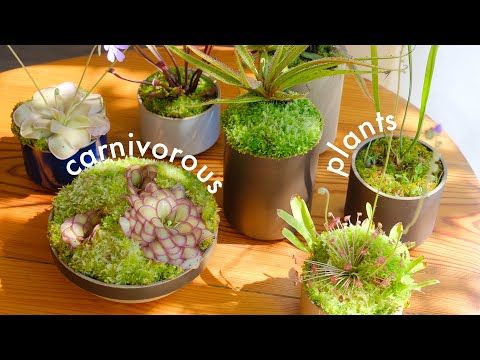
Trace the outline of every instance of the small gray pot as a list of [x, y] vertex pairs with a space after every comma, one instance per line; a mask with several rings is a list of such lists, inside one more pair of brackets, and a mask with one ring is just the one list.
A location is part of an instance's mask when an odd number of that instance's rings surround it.
[[[403, 197], [390, 195], [381, 192], [378, 198], [377, 207], [374, 218], [375, 222], [380, 222], [383, 226], [383, 230], [388, 233], [393, 226], [398, 222], [402, 222], [404, 228], [411, 223], [414, 218], [417, 207], [421, 206], [420, 212], [416, 222], [412, 225], [407, 234], [402, 235], [402, 242], [415, 242], [417, 246], [429, 237], [433, 231], [441, 198], [447, 179], [447, 166], [443, 158], [444, 157], [440, 157], [444, 172], [441, 180], [437, 187], [424, 196], [410, 197]], [[359, 151], [371, 141], [385, 136], [381, 134], [372, 137], [363, 141], [352, 154], [351, 165], [344, 214], [354, 216], [358, 212], [365, 213], [365, 206], [368, 201], [373, 205], [377, 191], [363, 180], [358, 172], [355, 163]], [[434, 150], [430, 145], [422, 141], [418, 141], [432, 151]]]
[[282, 230], [285, 226], [285, 222], [277, 216], [277, 208], [289, 211], [291, 195], [300, 195], [306, 202], [310, 210], [312, 201], [318, 158], [318, 145], [304, 155], [281, 159], [264, 158], [240, 153], [225, 142], [223, 196], [223, 211], [230, 224], [243, 234], [258, 240], [276, 240], [283, 239]]
[[[178, 154], [174, 157], [182, 157], [186, 155], [196, 155], [205, 151], [215, 144], [220, 134], [220, 105], [216, 104], [210, 106], [207, 110], [200, 114], [185, 118], [173, 118], [161, 116], [151, 112], [145, 108], [139, 95], [137, 95], [139, 106], [139, 111], [141, 138], [143, 142], [151, 142], [150, 148], [159, 143], [165, 144], [168, 149], [168, 153], [170, 156], [174, 148], [180, 149], [184, 153]], [[220, 89], [215, 81], [218, 98], [220, 97]]]
[[344, 75], [337, 75], [329, 77], [319, 78], [302, 85], [297, 85], [291, 89], [300, 93], [307, 93], [306, 97], [310, 99], [320, 112], [324, 120], [324, 125], [322, 134], [319, 145], [319, 154], [323, 153], [327, 148], [327, 142], [334, 143], [337, 133], [338, 122], [343, 89]]

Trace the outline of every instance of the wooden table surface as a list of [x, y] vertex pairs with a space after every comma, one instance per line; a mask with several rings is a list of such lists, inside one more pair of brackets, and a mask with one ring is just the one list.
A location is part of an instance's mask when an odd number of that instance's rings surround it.
[[[285, 241], [263, 242], [248, 238], [236, 232], [221, 215], [218, 244], [206, 269], [190, 284], [164, 299], [142, 304], [120, 304], [101, 299], [83, 290], [67, 280], [53, 264], [46, 235], [48, 213], [51, 208], [52, 195], [47, 193], [27, 178], [19, 144], [10, 131], [10, 113], [15, 103], [29, 98], [35, 90], [22, 68], [0, 73], [0, 313], [43, 314], [117, 314], [122, 313], [179, 314], [296, 314], [299, 310], [300, 286], [294, 282], [295, 272], [305, 255]], [[448, 166], [448, 179], [434, 233], [425, 243], [413, 251], [413, 256], [424, 255], [429, 267], [415, 276], [419, 280], [436, 277], [441, 283], [413, 295], [407, 314], [480, 314], [480, 185], [472, 170], [458, 148], [444, 132], [441, 149]], [[108, 74], [95, 90], [104, 97], [111, 125], [108, 142], [123, 141], [125, 145], [130, 131], [139, 139], [138, 105], [136, 99], [137, 85], [122, 81]], [[335, 145], [342, 146], [342, 138], [351, 130], [358, 134], [357, 125], [368, 120], [375, 124], [373, 105], [362, 94], [353, 78], [346, 77], [344, 87], [339, 129]], [[79, 57], [30, 67], [31, 71], [41, 88], [67, 81], [78, 82], [86, 57]], [[342, 215], [348, 179], [326, 171], [328, 160], [337, 154], [328, 150], [320, 156], [315, 187], [326, 186], [332, 194], [331, 210], [337, 214]], [[128, 54], [126, 61], [117, 66], [119, 73], [131, 78], [143, 79], [155, 69], [133, 53]], [[215, 146], [199, 156], [199, 169], [205, 163], [215, 174], [215, 178], [223, 180], [223, 140], [221, 137]], [[84, 86], [91, 86], [107, 67], [105, 56], [95, 56], [87, 75]], [[319, 229], [322, 222], [324, 198], [315, 194], [312, 214]], [[382, 114], [392, 114], [394, 105], [394, 94], [382, 88]], [[233, 67], [235, 60], [231, 49], [218, 47], [213, 54]], [[412, 133], [419, 112], [411, 107], [408, 114], [408, 130]], [[237, 95], [237, 89], [221, 85], [225, 98]], [[344, 170], [348, 173], [350, 163], [347, 159]], [[432, 122], [429, 118], [425, 126], [431, 126]]]

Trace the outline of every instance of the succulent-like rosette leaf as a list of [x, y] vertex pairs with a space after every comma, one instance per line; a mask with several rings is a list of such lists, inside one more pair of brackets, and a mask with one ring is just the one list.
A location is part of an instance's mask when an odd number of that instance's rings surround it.
[[105, 134], [110, 130], [110, 124], [105, 112], [102, 97], [97, 94], [87, 95], [85, 91], [77, 88], [75, 84], [70, 82], [66, 82], [56, 86], [43, 89], [34, 93], [32, 99], [19, 106], [13, 113], [13, 121], [20, 130], [20, 135], [25, 138], [32, 139], [48, 139], [48, 146], [51, 153], [59, 159], [66, 159], [74, 155], [77, 151], [90, 143], [92, 139]]
[[75, 248], [85, 242], [91, 239], [95, 235], [96, 231], [99, 227], [99, 225], [101, 218], [99, 213], [95, 211], [91, 211], [86, 213], [81, 214], [77, 214], [65, 220], [60, 227], [62, 240], [73, 248]]
[[155, 182], [157, 172], [155, 166], [146, 166], [132, 166], [126, 173], [127, 185], [129, 192], [128, 201], [131, 206], [119, 220], [123, 232], [126, 236], [139, 243], [146, 257], [152, 260], [178, 266], [185, 270], [198, 267], [202, 256], [202, 243], [212, 239], [214, 234], [207, 230], [204, 222], [201, 217], [201, 210], [187, 197], [183, 185], [177, 185], [169, 189], [160, 189]]

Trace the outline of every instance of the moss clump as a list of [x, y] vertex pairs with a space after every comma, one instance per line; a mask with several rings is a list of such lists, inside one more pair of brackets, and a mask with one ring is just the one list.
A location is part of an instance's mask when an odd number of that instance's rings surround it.
[[[125, 173], [128, 166], [154, 164], [158, 167], [157, 182], [159, 186], [166, 187], [182, 184], [188, 196], [194, 204], [203, 208], [202, 217], [205, 222], [207, 229], [215, 233], [218, 228], [219, 218], [217, 211], [217, 205], [214, 198], [193, 174], [165, 162], [156, 162], [152, 160], [132, 158], [116, 161], [108, 159], [81, 173], [71, 184], [64, 186], [53, 201], [53, 216], [48, 226], [50, 244], [57, 252], [61, 260], [76, 271], [106, 283], [129, 285], [145, 285], [160, 281], [174, 278], [182, 273], [182, 269], [172, 265], [151, 261], [145, 257], [139, 245], [124, 235], [119, 224], [119, 219], [129, 207], [126, 199], [127, 191]], [[84, 213], [93, 210], [101, 210], [102, 216], [99, 230], [90, 241], [72, 249], [61, 239], [60, 228], [64, 220], [79, 213]]]
[[[358, 153], [355, 164], [360, 175], [369, 185], [387, 194], [396, 196], [409, 197], [420, 196], [436, 188], [442, 178], [443, 172], [443, 168], [440, 159], [433, 159], [434, 153], [423, 145], [417, 142], [410, 151], [406, 154], [401, 162], [398, 161], [397, 155], [399, 154], [400, 142], [399, 138], [392, 138], [392, 149], [384, 180], [381, 183], [381, 177], [384, 167], [388, 145], [388, 138], [383, 137], [373, 141], [367, 156], [366, 161], [367, 145]], [[407, 149], [413, 140], [408, 138], [403, 138], [403, 149]]]
[[313, 60], [317, 58], [336, 57], [340, 56], [340, 53], [335, 45], [310, 45], [305, 52], [300, 55], [289, 67], [293, 67], [305, 62]]
[[262, 157], [275, 158], [286, 158], [305, 154], [315, 146], [319, 141], [322, 133], [323, 125], [322, 117], [310, 100], [303, 98], [291, 101], [265, 101], [252, 103], [229, 105], [222, 115], [222, 123], [227, 141], [233, 148], [241, 153]]
[[[304, 288], [312, 302], [328, 314], [342, 315], [355, 314], [393, 314], [407, 306], [413, 290], [418, 290], [425, 285], [436, 283], [436, 280], [418, 284], [413, 279], [412, 274], [426, 267], [422, 261], [411, 259], [406, 245], [384, 234], [377, 235], [366, 228], [365, 224], [346, 226], [340, 229], [319, 233], [313, 245], [313, 252], [310, 260], [328, 264], [340, 270], [346, 269], [346, 265], [351, 261], [349, 257], [338, 255], [338, 249], [346, 248], [354, 254], [355, 260], [362, 256], [361, 260], [354, 263], [353, 268], [349, 270], [352, 274], [349, 285], [342, 287], [344, 281], [340, 276], [321, 279], [319, 276], [314, 280], [304, 282]], [[303, 273], [313, 274], [315, 263], [306, 260], [303, 267]], [[338, 246], [332, 245], [332, 241], [346, 241], [346, 246]]]
[[48, 151], [48, 142], [46, 138], [38, 139], [31, 139], [23, 137], [20, 133], [20, 129], [15, 123], [13, 120], [13, 114], [18, 107], [24, 103], [22, 102], [18, 102], [14, 107], [11, 113], [11, 130], [14, 135], [19, 141], [22, 145], [30, 146], [37, 150], [42, 151]]
[[[172, 88], [167, 91], [168, 85], [162, 72], [156, 72], [147, 78], [146, 81], [151, 82], [155, 80], [160, 82], [163, 86], [155, 86], [142, 84], [139, 89], [139, 95], [145, 108], [151, 112], [162, 116], [174, 118], [184, 118], [200, 114], [208, 109], [212, 105], [200, 106], [204, 102], [214, 99], [218, 96], [215, 85], [209, 78], [202, 76], [194, 93], [186, 95], [181, 88]], [[183, 72], [181, 71], [182, 83], [184, 78]]]

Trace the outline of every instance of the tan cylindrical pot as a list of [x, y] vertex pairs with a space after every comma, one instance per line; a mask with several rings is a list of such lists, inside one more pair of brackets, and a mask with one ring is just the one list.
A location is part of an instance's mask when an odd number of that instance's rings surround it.
[[[308, 296], [304, 288], [303, 284], [301, 284], [300, 310], [300, 314], [305, 315], [328, 315], [328, 314], [324, 312], [321, 308], [313, 303]], [[403, 313], [403, 306], [402, 308], [398, 309], [399, 310], [391, 315], [402, 315]]]
[[[151, 142], [150, 147], [158, 143], [164, 144], [168, 149], [170, 156], [174, 148], [180, 149], [184, 152], [175, 156], [182, 157], [186, 155], [196, 155], [205, 151], [214, 145], [220, 134], [220, 105], [216, 104], [210, 106], [207, 110], [200, 114], [185, 118], [173, 118], [161, 116], [151, 112], [145, 108], [140, 97], [141, 96], [137, 96], [139, 104], [139, 111], [141, 138], [144, 143]], [[220, 97], [220, 89], [216, 83], [218, 97]]]
[[[377, 207], [374, 218], [375, 222], [379, 222], [383, 225], [383, 229], [387, 234], [393, 226], [401, 221], [405, 229], [414, 219], [417, 207], [421, 207], [417, 219], [406, 234], [402, 236], [402, 242], [415, 242], [417, 246], [429, 237], [433, 231], [442, 195], [447, 179], [447, 166], [443, 158], [444, 157], [440, 157], [444, 172], [441, 180], [437, 187], [424, 196], [410, 197], [402, 197], [390, 195], [381, 192], [378, 198]], [[364, 147], [371, 141], [384, 135], [378, 135], [362, 142], [352, 154], [351, 165], [348, 187], [344, 211], [344, 215], [353, 215], [359, 212], [365, 213], [365, 206], [367, 202], [373, 205], [375, 197], [377, 191], [362, 179], [356, 167], [355, 162], [359, 152]], [[433, 151], [432, 147], [423, 141], [419, 142]]]
[[230, 224], [243, 234], [258, 240], [278, 240], [283, 238], [282, 229], [287, 225], [277, 214], [277, 209], [290, 210], [290, 200], [293, 195], [300, 195], [306, 202], [310, 210], [312, 202], [316, 171], [318, 163], [318, 145], [304, 155], [281, 159], [262, 158], [240, 153], [234, 149], [226, 141], [224, 158], [223, 211]]
[[344, 75], [337, 75], [329, 77], [319, 78], [302, 85], [297, 85], [291, 89], [300, 93], [307, 93], [306, 97], [310, 99], [322, 115], [324, 122], [323, 130], [319, 145], [319, 154], [323, 153], [327, 148], [327, 142], [334, 143], [336, 137], [343, 89]]

